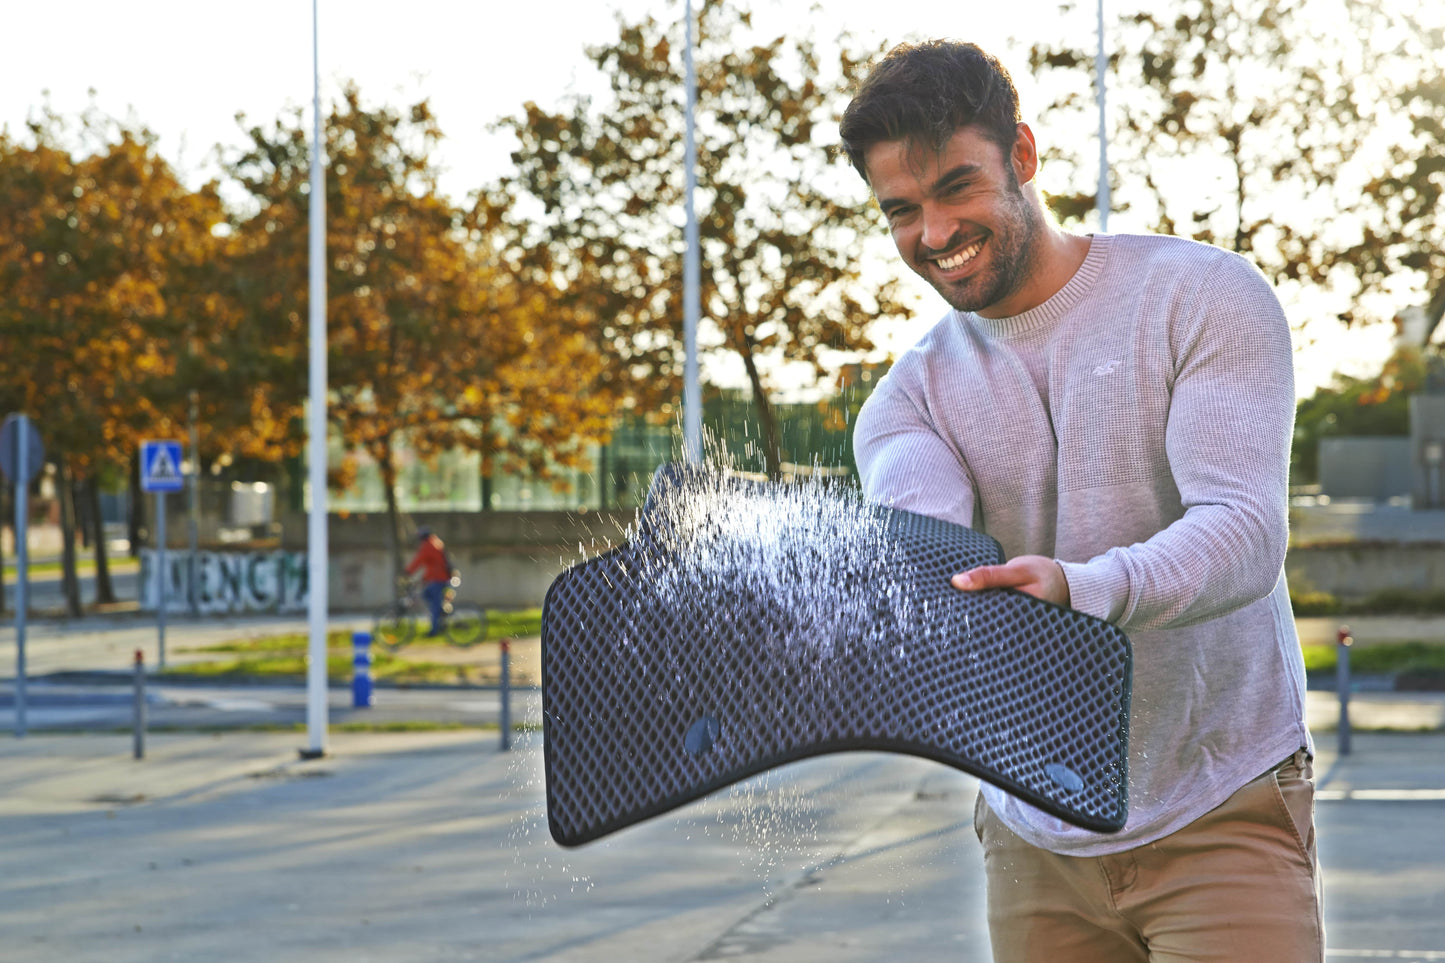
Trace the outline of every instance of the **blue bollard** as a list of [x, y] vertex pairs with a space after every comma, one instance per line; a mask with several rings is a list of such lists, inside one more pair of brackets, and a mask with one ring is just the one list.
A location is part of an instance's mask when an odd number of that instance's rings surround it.
[[369, 632], [358, 631], [353, 633], [353, 678], [352, 682], [353, 708], [364, 708], [373, 706], [373, 685], [371, 673], [372, 657], [370, 652], [371, 636]]
[[505, 751], [510, 749], [511, 725], [510, 700], [510, 640], [505, 638], [500, 641], [499, 690], [500, 712], [500, 750]]

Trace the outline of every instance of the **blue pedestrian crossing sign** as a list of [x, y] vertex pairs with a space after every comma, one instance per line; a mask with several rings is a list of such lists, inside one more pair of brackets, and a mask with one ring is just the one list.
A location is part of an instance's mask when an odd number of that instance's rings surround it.
[[141, 442], [141, 489], [146, 492], [181, 492], [184, 488], [184, 476], [182, 472], [182, 447], [179, 441], [158, 440]]

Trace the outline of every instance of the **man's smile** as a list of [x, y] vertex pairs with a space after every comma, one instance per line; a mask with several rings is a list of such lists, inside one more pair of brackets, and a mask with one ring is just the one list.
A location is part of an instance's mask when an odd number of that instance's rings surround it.
[[945, 257], [936, 257], [932, 258], [936, 266], [944, 272], [951, 272], [961, 268], [972, 260], [980, 251], [984, 243], [984, 239], [979, 239], [958, 251]]

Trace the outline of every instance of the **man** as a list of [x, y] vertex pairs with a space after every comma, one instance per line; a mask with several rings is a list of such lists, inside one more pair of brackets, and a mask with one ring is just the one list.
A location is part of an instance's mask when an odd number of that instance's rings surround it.
[[1046, 217], [1035, 182], [1039, 161], [1033, 131], [1020, 121], [1016, 91], [1001, 64], [973, 45], [937, 42], [896, 48], [874, 68], [843, 115], [843, 149], [873, 190], [903, 260], [954, 308], [883, 379], [858, 417], [854, 444], [868, 499], [982, 529], [1001, 542], [1009, 562], [955, 575], [959, 590], [1009, 587], [1114, 622], [1130, 634], [1134, 655], [1128, 824], [1116, 835], [1071, 827], [986, 784], [977, 805], [974, 824], [984, 848], [991, 938], [997, 962], [1321, 960], [1324, 956], [1313, 830], [1312, 746], [1304, 718], [1304, 674], [1282, 569], [1287, 536], [1287, 472], [1294, 406], [1290, 334], [1279, 302], [1259, 272], [1236, 254], [1170, 236], [1070, 235]]
[[426, 637], [436, 637], [442, 633], [442, 616], [445, 593], [452, 576], [452, 567], [442, 540], [426, 527], [420, 527], [417, 532], [419, 542], [418, 549], [406, 568], [407, 575], [421, 571], [423, 582], [423, 597], [427, 603], [431, 618], [431, 625]]

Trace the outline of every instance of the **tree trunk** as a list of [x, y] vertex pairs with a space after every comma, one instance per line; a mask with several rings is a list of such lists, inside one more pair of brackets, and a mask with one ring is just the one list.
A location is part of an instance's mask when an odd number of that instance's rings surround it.
[[1445, 315], [1445, 280], [1441, 281], [1426, 307], [1427, 327], [1424, 343], [1429, 344], [1435, 330]]
[[399, 515], [396, 496], [396, 476], [390, 435], [381, 442], [382, 449], [374, 453], [378, 461], [386, 497], [388, 548], [392, 571], [395, 576], [401, 576], [402, 566], [399, 532]]
[[81, 617], [82, 611], [76, 563], [76, 517], [73, 478], [63, 457], [57, 457], [58, 469], [56, 491], [60, 504], [62, 535], [62, 565], [63, 571], [62, 588], [66, 612], [69, 617], [76, 618]]
[[751, 386], [753, 402], [758, 416], [762, 438], [766, 472], [769, 478], [775, 480], [780, 479], [782, 474], [779, 434], [773, 411], [749, 345], [745, 345], [744, 350], [740, 351]]
[[95, 604], [110, 604], [116, 602], [113, 585], [109, 571], [107, 550], [101, 506], [100, 490], [97, 475], [93, 471], [84, 484], [85, 498], [89, 513], [94, 525], [95, 585]]
[[88, 499], [82, 494], [83, 482], [73, 478], [71, 494], [75, 507], [77, 523], [77, 532], [79, 536], [79, 548], [84, 549], [91, 549], [95, 522], [91, 515]]
[[[1225, 132], [1224, 138], [1229, 147], [1236, 175], [1235, 204], [1236, 225], [1233, 249], [1234, 253], [1241, 254], [1245, 253], [1247, 236], [1244, 215], [1246, 194], [1244, 162], [1242, 156], [1242, 128], [1234, 127]], [[1232, 84], [1229, 92], [1232, 101], [1234, 93]]]
[[489, 468], [486, 452], [490, 447], [490, 435], [483, 430], [478, 448], [479, 460], [479, 472], [481, 511], [492, 511], [493, 477], [494, 468]]
[[132, 453], [129, 461], [127, 506], [128, 548], [131, 558], [139, 558], [142, 540], [141, 534], [144, 518], [144, 499], [139, 483], [139, 453]]

